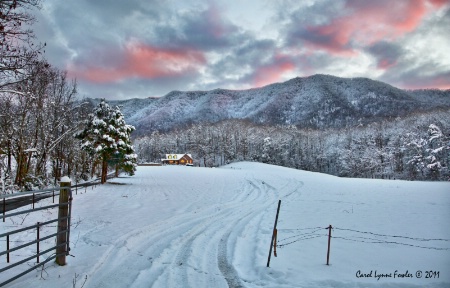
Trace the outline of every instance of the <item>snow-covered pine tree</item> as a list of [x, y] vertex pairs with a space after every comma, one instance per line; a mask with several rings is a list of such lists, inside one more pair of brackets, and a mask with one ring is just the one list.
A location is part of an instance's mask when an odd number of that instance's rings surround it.
[[264, 141], [262, 151], [261, 157], [261, 161], [264, 163], [269, 163], [271, 160], [271, 156], [273, 148], [272, 147], [272, 141], [271, 137], [267, 137], [262, 141]]
[[136, 168], [137, 156], [131, 143], [131, 133], [135, 130], [134, 126], [126, 124], [123, 113], [121, 112], [120, 107], [116, 106], [116, 107], [112, 109], [111, 117], [114, 127], [116, 127], [112, 136], [116, 140], [117, 148], [112, 160], [115, 166], [116, 174], [115, 172], [117, 178], [118, 174], [120, 168], [130, 175], [134, 175]]
[[430, 124], [427, 131], [427, 135], [418, 135], [415, 133], [410, 133], [406, 135], [413, 139], [408, 139], [406, 145], [413, 149], [412, 157], [407, 163], [416, 169], [416, 171], [421, 172], [422, 176], [426, 176], [431, 179], [438, 180], [438, 179], [448, 177], [449, 172], [448, 165], [449, 167], [448, 159], [449, 161], [448, 152], [450, 149], [450, 145], [448, 137], [446, 137], [438, 126], [434, 124]]
[[130, 174], [134, 174], [137, 157], [131, 144], [130, 135], [136, 129], [132, 126], [126, 124], [123, 115], [120, 111], [119, 107], [111, 108], [103, 98], [99, 104], [89, 116], [85, 123], [84, 129], [75, 135], [82, 143], [81, 148], [89, 153], [93, 157], [102, 162], [101, 182], [102, 184], [106, 182], [107, 171], [108, 167], [108, 162], [111, 161], [115, 164], [117, 169], [122, 168]]
[[448, 174], [448, 152], [450, 147], [450, 143], [448, 138], [444, 135], [439, 127], [434, 124], [430, 124], [428, 130], [428, 150], [427, 148], [428, 156], [426, 157], [427, 163], [428, 161], [427, 167], [432, 175], [432, 179], [433, 178], [437, 179], [442, 174]]

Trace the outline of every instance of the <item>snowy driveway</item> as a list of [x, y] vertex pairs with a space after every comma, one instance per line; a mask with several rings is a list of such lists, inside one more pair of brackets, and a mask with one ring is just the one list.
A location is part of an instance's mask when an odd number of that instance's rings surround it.
[[[95, 276], [88, 284], [94, 287], [141, 287], [151, 284], [155, 287], [235, 287], [243, 285], [243, 281], [230, 261], [234, 258], [244, 254], [246, 263], [254, 267], [257, 254], [264, 251], [255, 251], [255, 242], [262, 241], [267, 242], [270, 237], [266, 228], [266, 239], [261, 239], [262, 220], [267, 216], [274, 217], [273, 207], [280, 196], [280, 191], [247, 171], [240, 175], [231, 169], [202, 169], [183, 167], [140, 167], [148, 172], [129, 179], [118, 179], [123, 183], [132, 181], [133, 185], [109, 186], [111, 190], [120, 189], [122, 196], [119, 213], [129, 219], [123, 223], [125, 232], [119, 237], [109, 243], [109, 247], [103, 254], [100, 261], [87, 273]], [[293, 181], [283, 187], [282, 194], [289, 194], [298, 190], [301, 183]], [[106, 238], [96, 239], [88, 238], [101, 246]], [[109, 210], [106, 202], [104, 209]], [[113, 218], [122, 217], [116, 214]]]
[[[336, 287], [366, 287], [401, 284], [405, 287], [417, 287], [424, 284], [439, 287], [450, 283], [450, 250], [434, 250], [394, 244], [368, 244], [364, 242], [346, 242], [341, 238], [350, 237], [347, 231], [334, 229], [333, 234], [339, 238], [333, 239], [330, 266], [325, 266], [326, 246], [326, 231], [315, 232], [314, 240], [303, 236], [302, 229], [332, 225], [337, 227], [384, 233], [391, 235], [406, 235], [427, 238], [450, 239], [448, 224], [450, 217], [450, 183], [434, 183], [354, 179], [348, 179], [255, 163], [239, 163], [216, 169], [191, 167], [139, 167], [135, 176], [112, 179], [109, 184], [78, 192], [74, 199], [71, 239], [73, 257], [68, 257], [68, 266], [58, 267], [53, 264], [46, 267], [45, 272], [36, 271], [12, 283], [11, 287], [70, 287], [75, 279], [77, 287], [81, 287], [87, 277], [84, 287]], [[367, 279], [355, 277], [359, 270], [368, 274], [371, 270], [388, 273], [408, 269], [414, 272], [420, 269], [433, 269], [440, 272], [440, 279]], [[279, 249], [277, 258], [272, 257], [271, 268], [265, 268], [278, 199], [282, 199], [278, 238], [281, 243], [296, 242]], [[411, 240], [412, 245], [439, 248], [450, 248], [450, 242], [417, 243]]]

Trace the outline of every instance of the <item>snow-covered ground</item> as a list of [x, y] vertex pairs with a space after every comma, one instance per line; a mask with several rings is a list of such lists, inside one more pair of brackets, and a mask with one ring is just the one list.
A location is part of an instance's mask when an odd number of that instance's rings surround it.
[[[191, 167], [139, 167], [135, 176], [112, 179], [110, 183], [74, 195], [71, 240], [71, 254], [76, 257], [67, 257], [68, 265], [60, 267], [52, 263], [11, 283], [6, 287], [72, 287], [74, 279], [79, 287], [118, 287], [425, 287], [450, 287], [450, 182], [417, 182], [339, 178], [332, 176], [255, 163], [242, 162], [215, 169]], [[278, 257], [271, 257], [270, 269], [266, 266], [278, 199], [282, 200], [278, 226]], [[52, 218], [56, 211], [29, 214], [23, 225]], [[328, 225], [333, 225], [329, 266], [326, 265]], [[32, 255], [35, 247], [12, 254], [12, 259], [17, 258], [14, 254]], [[12, 224], [10, 220], [0, 224], [2, 231]], [[0, 281], [10, 277], [9, 272], [3, 272]], [[44, 232], [50, 233], [57, 228], [47, 227]], [[2, 255], [0, 267], [4, 267], [6, 260]], [[32, 233], [19, 236], [33, 238]], [[23, 220], [16, 217], [16, 225]], [[1, 250], [5, 249], [3, 240]]]

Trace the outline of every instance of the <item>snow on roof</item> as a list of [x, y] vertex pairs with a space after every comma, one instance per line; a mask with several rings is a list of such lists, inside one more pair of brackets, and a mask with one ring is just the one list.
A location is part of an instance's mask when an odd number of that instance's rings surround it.
[[186, 155], [191, 158], [192, 158], [192, 155], [190, 154], [185, 153], [183, 154], [165, 154], [165, 159], [161, 159], [162, 161], [165, 160], [176, 160], [180, 159], [184, 156]]

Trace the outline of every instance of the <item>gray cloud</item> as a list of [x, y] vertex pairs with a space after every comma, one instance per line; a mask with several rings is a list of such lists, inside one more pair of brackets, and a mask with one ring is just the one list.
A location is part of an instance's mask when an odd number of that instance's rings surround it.
[[450, 27], [450, 7], [442, 12], [441, 17], [435, 17], [428, 19], [415, 31], [406, 37], [394, 43], [383, 43], [376, 49], [371, 51], [381, 59], [385, 57], [392, 60], [397, 59], [396, 63], [384, 71], [379, 80], [385, 81], [399, 87], [410, 89], [433, 88], [440, 88], [449, 89], [450, 85], [450, 59], [447, 54], [450, 49], [450, 40], [448, 37], [448, 27]]
[[[46, 57], [50, 63], [61, 69], [67, 69], [74, 66], [80, 69], [98, 68], [97, 72], [115, 68], [117, 81], [95, 83], [87, 77], [78, 79], [80, 90], [86, 96], [120, 98], [145, 97], [165, 94], [173, 90], [252, 87], [258, 81], [262, 83], [272, 79], [287, 80], [286, 75], [307, 75], [332, 71], [341, 71], [346, 75], [364, 76], [373, 78], [382, 72], [378, 79], [396, 85], [407, 87], [408, 79], [416, 79], [415, 83], [431, 83], [434, 76], [438, 79], [447, 75], [450, 61], [446, 55], [439, 64], [433, 56], [438, 47], [429, 47], [430, 55], [420, 55], [412, 52], [424, 36], [439, 39], [448, 34], [449, 20], [449, 10], [425, 19], [418, 29], [397, 38], [373, 39], [362, 41], [345, 29], [358, 29], [347, 19], [359, 19], [353, 14], [356, 10], [362, 12], [371, 12], [386, 3], [368, 5], [345, 0], [333, 1], [321, 0], [308, 2], [291, 0], [268, 2], [267, 9], [271, 10], [272, 17], [264, 22], [269, 31], [251, 31], [242, 24], [253, 20], [232, 22], [224, 11], [229, 2], [199, 1], [195, 3], [171, 1], [110, 1], [104, 0], [94, 1], [82, 0], [67, 2], [56, 0], [46, 0], [40, 13], [35, 14], [39, 22], [33, 27], [40, 42], [47, 42]], [[163, 77], [150, 77], [143, 73], [127, 74], [126, 78], [120, 79], [121, 74], [116, 70], [124, 67], [130, 43], [139, 43], [149, 48], [148, 53], [156, 53], [154, 57], [162, 57], [164, 51], [174, 52], [178, 54], [196, 52], [197, 57], [206, 59], [202, 67], [196, 66], [197, 71], [189, 70], [185, 73], [176, 73]], [[448, 41], [442, 40], [440, 49], [450, 49]], [[327, 27], [330, 31], [317, 30], [331, 24], [336, 26]]]
[[249, 36], [248, 39], [240, 45], [231, 50], [219, 61], [210, 67], [210, 75], [217, 75], [217, 79], [226, 79], [228, 75], [236, 74], [236, 71], [248, 71], [243, 73], [243, 77], [236, 79], [234, 84], [245, 84], [249, 79], [250, 74], [264, 64], [264, 62], [273, 58], [276, 47], [274, 40], [255, 40]]
[[381, 41], [369, 46], [365, 49], [377, 59], [377, 64], [379, 68], [388, 68], [397, 64], [397, 62], [404, 53], [403, 49], [397, 44], [390, 42], [385, 41]]
[[[276, 8], [278, 12], [274, 18], [275, 22], [279, 23], [280, 27], [280, 38], [284, 41], [285, 45], [295, 47], [302, 45], [308, 42], [323, 44], [330, 42], [330, 35], [326, 36], [315, 33], [309, 28], [317, 26], [329, 24], [334, 17], [343, 13], [344, 2], [339, 0], [335, 1], [319, 1], [307, 2], [286, 0], [284, 1], [280, 1]], [[289, 10], [285, 8], [289, 6]]]
[[446, 85], [448, 85], [450, 77], [450, 70], [442, 71], [436, 71], [435, 66], [436, 68], [436, 63], [426, 63], [426, 64], [413, 68], [409, 70], [389, 70], [380, 77], [380, 80], [385, 81], [399, 87], [403, 87], [407, 89], [423, 89], [439, 87]]

